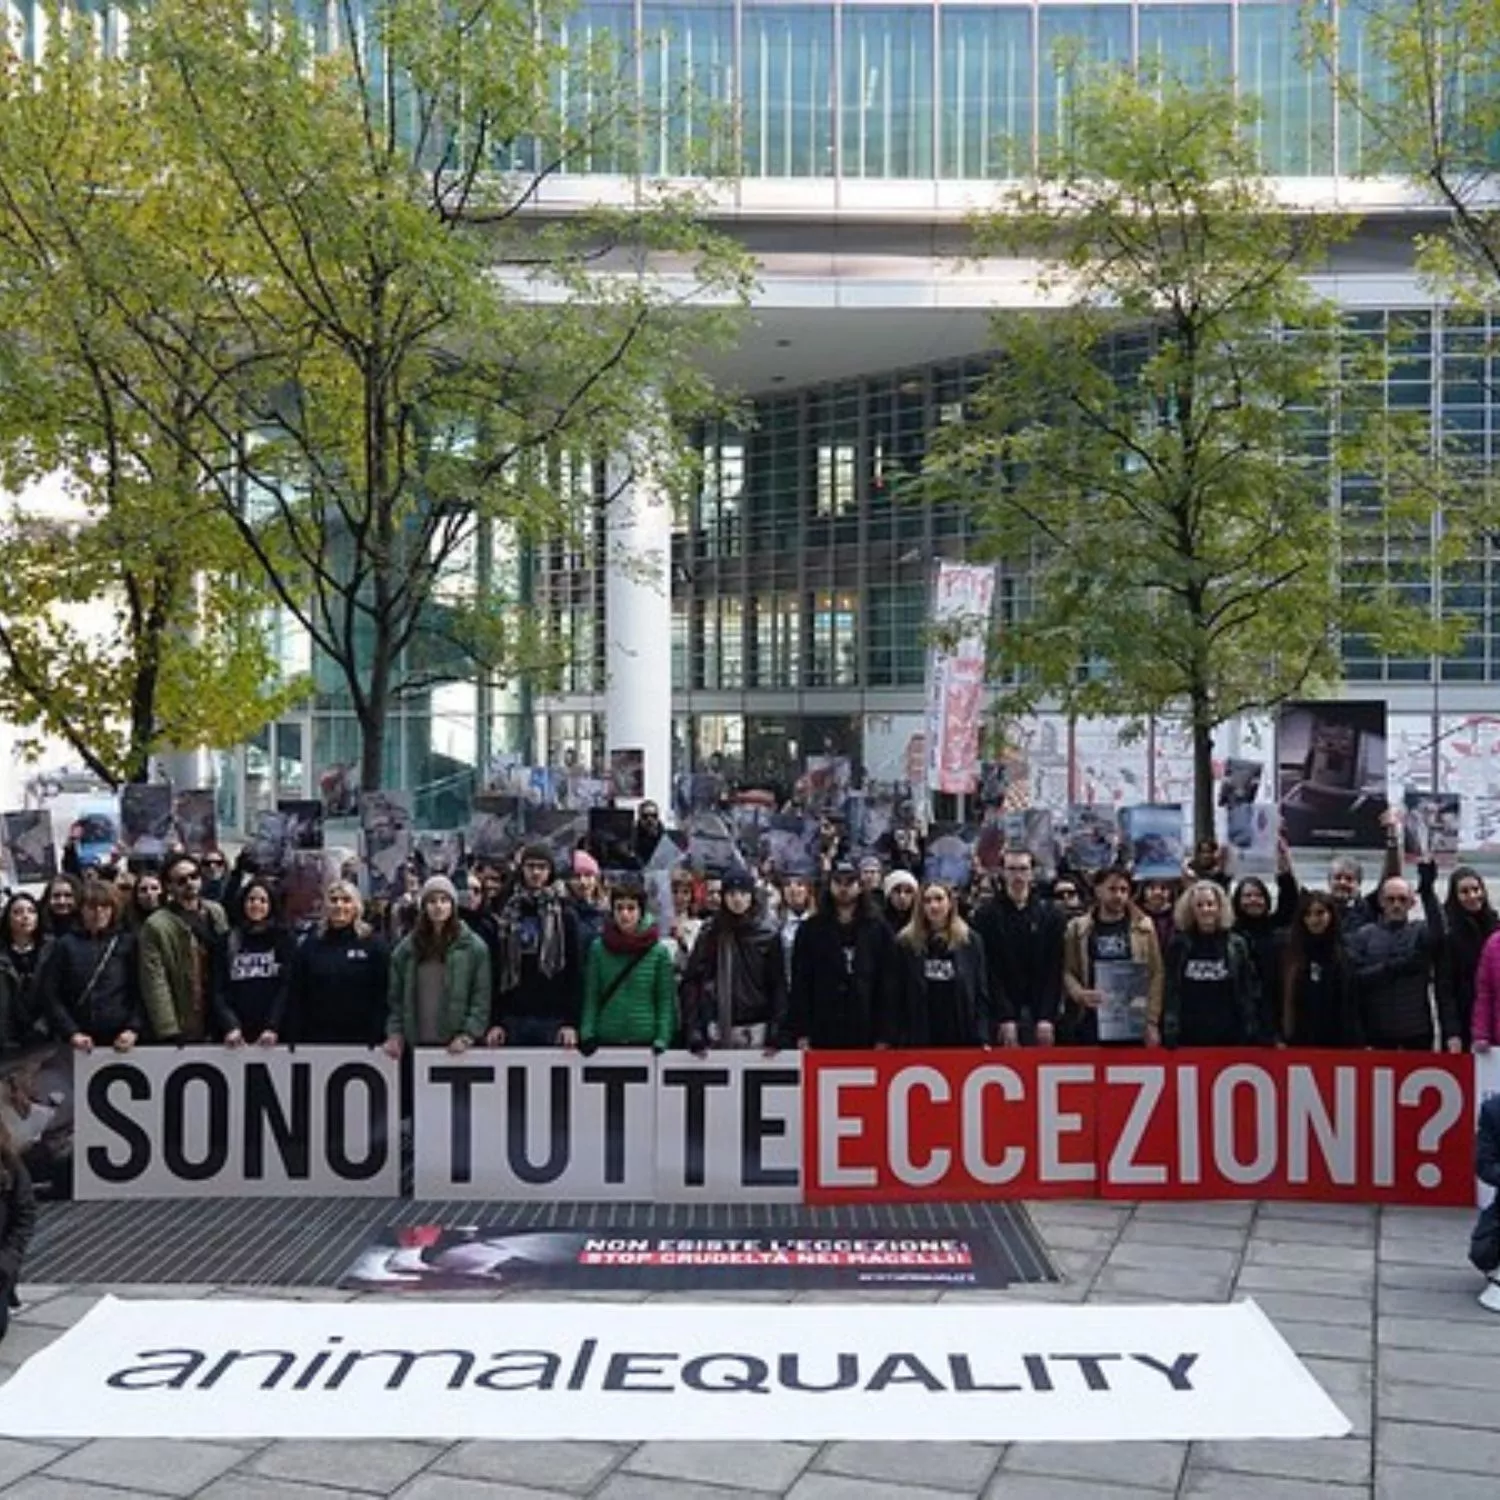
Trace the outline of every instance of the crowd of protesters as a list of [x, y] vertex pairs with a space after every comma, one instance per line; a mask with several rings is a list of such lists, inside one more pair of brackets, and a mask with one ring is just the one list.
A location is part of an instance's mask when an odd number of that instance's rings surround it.
[[37, 897], [17, 892], [0, 915], [0, 1046], [10, 1052], [48, 1037], [80, 1049], [218, 1040], [231, 1047], [306, 1043], [465, 1047], [842, 1048], [1103, 1045], [1099, 966], [1124, 961], [1143, 979], [1144, 1023], [1134, 1044], [1478, 1050], [1500, 1043], [1500, 924], [1481, 877], [1469, 867], [1452, 870], [1440, 905], [1435, 867], [1420, 865], [1415, 886], [1403, 875], [1394, 818], [1381, 878], [1368, 892], [1354, 858], [1335, 858], [1324, 889], [1303, 889], [1284, 844], [1274, 887], [1253, 875], [1231, 882], [1213, 845], [1199, 846], [1178, 879], [1133, 880], [1129, 869], [1061, 870], [1043, 883], [1027, 850], [1006, 848], [999, 868], [957, 887], [924, 878], [919, 839], [860, 853], [832, 843], [805, 870], [660, 868], [661, 818], [647, 804], [636, 821], [632, 870], [603, 872], [594, 853], [530, 843], [508, 860], [475, 861], [451, 874], [409, 875], [409, 890], [393, 902], [366, 903], [352, 867], [324, 890], [319, 920], [294, 932], [280, 920], [277, 880], [218, 854], [170, 856], [158, 871], [96, 868], [55, 878]]

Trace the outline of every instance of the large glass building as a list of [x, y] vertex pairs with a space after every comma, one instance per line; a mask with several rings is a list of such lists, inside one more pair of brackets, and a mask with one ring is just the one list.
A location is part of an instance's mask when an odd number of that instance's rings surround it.
[[[643, 153], [646, 170], [668, 177], [721, 168], [724, 222], [759, 260], [760, 283], [746, 336], [713, 372], [747, 399], [747, 421], [702, 430], [703, 483], [675, 514], [671, 600], [674, 757], [681, 770], [713, 759], [788, 781], [809, 754], [846, 754], [878, 777], [900, 778], [923, 716], [923, 625], [932, 564], [969, 546], [964, 514], [897, 498], [939, 425], [954, 420], [993, 347], [992, 312], [1034, 298], [1027, 266], [1004, 261], [965, 262], [965, 217], [1064, 123], [1080, 65], [1156, 58], [1181, 71], [1225, 74], [1260, 102], [1259, 142], [1289, 206], [1351, 207], [1362, 223], [1319, 279], [1347, 311], [1352, 337], [1400, 341], [1385, 387], [1389, 404], [1427, 417], [1434, 446], [1489, 459], [1497, 420], [1493, 329], [1483, 317], [1438, 306], [1414, 272], [1414, 238], [1424, 226], [1403, 183], [1361, 175], [1370, 147], [1358, 112], [1340, 104], [1336, 78], [1303, 47], [1304, 0], [1028, 3], [589, 0], [568, 21], [570, 43], [614, 38], [661, 117]], [[461, 681], [406, 705], [390, 742], [389, 783], [416, 790], [419, 822], [461, 821], [471, 789], [493, 755], [588, 765], [602, 757], [605, 642], [602, 519], [593, 533], [516, 558], [496, 540], [493, 565], [514, 568], [513, 586], [573, 650], [558, 681], [494, 693]], [[1473, 625], [1460, 654], [1446, 660], [1378, 656], [1357, 639], [1344, 643], [1349, 690], [1387, 697], [1415, 756], [1455, 719], [1494, 708], [1500, 659], [1495, 559], [1487, 552], [1442, 575], [1402, 559], [1402, 586], [1431, 610], [1462, 610]], [[288, 665], [312, 669], [323, 688], [305, 710], [267, 728], [257, 744], [219, 757], [225, 816], [234, 823], [267, 797], [316, 794], [322, 776], [355, 758], [353, 722], [335, 684], [292, 633], [284, 643]], [[603, 152], [543, 185], [541, 212], [614, 191], [619, 164]], [[1337, 68], [1377, 91], [1382, 82], [1357, 9], [1338, 8]], [[1007, 568], [996, 590], [1000, 615], [1026, 609], [1027, 576]], [[303, 0], [310, 20], [335, 34], [349, 6]], [[590, 476], [559, 472], [587, 512]], [[561, 68], [553, 86], [568, 108], [579, 83]], [[1333, 482], [1330, 503], [1369, 503]]]

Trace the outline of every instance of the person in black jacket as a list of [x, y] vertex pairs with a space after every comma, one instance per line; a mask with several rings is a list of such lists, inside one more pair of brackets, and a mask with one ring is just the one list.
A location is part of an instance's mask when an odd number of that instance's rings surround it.
[[1027, 849], [1007, 849], [1002, 856], [1002, 889], [994, 899], [983, 903], [974, 914], [973, 926], [983, 943], [990, 990], [990, 1008], [998, 1022], [998, 1041], [1011, 1047], [1025, 1041], [1048, 1047], [1055, 1042], [1055, 1028], [1062, 997], [1063, 934], [1069, 917], [1058, 903], [1042, 899], [1035, 890], [1033, 855]]
[[495, 1000], [486, 1045], [575, 1048], [578, 1043], [578, 1027], [582, 995], [582, 949], [577, 918], [565, 899], [553, 888], [554, 868], [551, 850], [538, 843], [522, 850], [521, 886], [506, 903], [498, 921], [498, 963], [494, 975]]
[[1465, 1051], [1471, 1044], [1471, 1020], [1474, 1006], [1479, 958], [1489, 938], [1500, 926], [1500, 918], [1489, 900], [1484, 879], [1471, 866], [1457, 866], [1451, 873], [1443, 906], [1443, 941], [1439, 957], [1437, 980], [1441, 1009], [1450, 1016]]
[[[1365, 1036], [1370, 1045], [1398, 1050], [1433, 1051], [1436, 1039], [1432, 1011], [1432, 989], [1443, 923], [1435, 892], [1435, 865], [1429, 862], [1419, 865], [1419, 893], [1426, 920], [1410, 921], [1414, 899], [1408, 882], [1400, 875], [1385, 878], [1378, 889], [1381, 920], [1364, 926], [1347, 939]], [[1442, 1041], [1452, 1053], [1462, 1049], [1456, 1022], [1452, 1016], [1444, 1013], [1438, 1022]]]
[[244, 1041], [267, 1047], [276, 1045], [287, 1028], [288, 1006], [297, 947], [294, 936], [278, 921], [275, 894], [266, 880], [254, 876], [241, 887], [238, 900], [239, 914], [215, 949], [215, 976], [221, 1008], [233, 1017]]
[[1278, 1036], [1291, 1047], [1358, 1048], [1365, 1042], [1355, 997], [1352, 966], [1339, 931], [1340, 907], [1326, 892], [1313, 891], [1303, 894], [1294, 923], [1287, 929], [1279, 960]]
[[905, 1047], [955, 1048], [989, 1045], [993, 1029], [984, 945], [961, 918], [953, 892], [941, 883], [929, 882], [922, 890], [917, 912], [898, 936], [898, 1039]]
[[56, 938], [39, 979], [40, 996], [54, 1033], [82, 1053], [99, 1046], [123, 1052], [132, 1049], [144, 1028], [135, 934], [125, 929], [120, 917], [118, 895], [110, 885], [92, 881], [83, 894], [81, 927]]
[[761, 1048], [768, 1056], [784, 1044], [787, 1003], [786, 973], [779, 930], [756, 897], [754, 880], [747, 870], [735, 869], [724, 875], [722, 907], [702, 925], [687, 961], [681, 983], [681, 1005], [686, 1043], [690, 1050]]
[[293, 1041], [312, 1044], [377, 1045], [384, 1041], [387, 1000], [389, 953], [386, 943], [363, 920], [363, 901], [357, 889], [346, 881], [336, 881], [325, 890], [323, 922], [296, 949], [288, 1001]]
[[800, 925], [793, 949], [789, 1028], [801, 1048], [821, 1049], [886, 1047], [895, 1040], [896, 966], [895, 940], [884, 918], [861, 891], [858, 867], [849, 859], [838, 859], [831, 865], [828, 886], [817, 914]]
[[42, 933], [40, 908], [29, 893], [17, 892], [8, 901], [0, 918], [0, 1053], [11, 1053], [42, 1039], [46, 1016], [37, 998], [37, 980], [52, 941]]
[[5, 1126], [0, 1122], [0, 1339], [4, 1338], [9, 1326], [11, 1310], [20, 1305], [17, 1289], [24, 1260], [36, 1224], [36, 1200], [30, 1176]]
[[1244, 941], [1255, 965], [1259, 997], [1259, 1022], [1258, 1039], [1268, 1043], [1274, 1040], [1278, 1031], [1279, 999], [1279, 935], [1294, 919], [1298, 898], [1295, 881], [1278, 880], [1278, 892], [1274, 907], [1270, 889], [1258, 876], [1245, 876], [1234, 887], [1231, 902], [1235, 931]]
[[1206, 879], [1195, 882], [1179, 899], [1174, 914], [1176, 929], [1163, 956], [1164, 990], [1161, 1034], [1164, 1047], [1191, 1046], [1236, 1047], [1255, 1043], [1261, 1036], [1258, 974], [1250, 948], [1233, 929], [1233, 915], [1227, 894], [1217, 881]]

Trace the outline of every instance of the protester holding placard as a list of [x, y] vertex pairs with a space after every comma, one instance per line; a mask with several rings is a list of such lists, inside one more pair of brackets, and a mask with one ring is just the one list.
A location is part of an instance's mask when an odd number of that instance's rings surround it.
[[42, 934], [40, 912], [35, 898], [24, 892], [17, 892], [8, 901], [0, 918], [0, 1053], [15, 1052], [33, 1040], [37, 1021], [46, 1017], [36, 998], [37, 978], [52, 941]]
[[[1061, 1039], [1084, 1045], [1142, 1042], [1149, 1046], [1159, 1045], [1163, 992], [1162, 958], [1152, 923], [1131, 901], [1131, 883], [1127, 871], [1114, 868], [1096, 872], [1093, 881], [1096, 909], [1073, 918], [1065, 932], [1063, 979], [1065, 1002], [1060, 1020]], [[1130, 1034], [1101, 1034], [1100, 1011], [1107, 1000], [1129, 999], [1102, 984], [1101, 965], [1137, 965], [1144, 992], [1142, 1008], [1129, 1007]], [[1126, 979], [1124, 968], [1113, 972]]]
[[419, 913], [413, 932], [399, 944], [391, 958], [385, 1042], [386, 1052], [398, 1057], [406, 1046], [444, 1046], [453, 1052], [463, 1052], [487, 1031], [491, 1004], [491, 975], [489, 951], [483, 941], [459, 919], [455, 887], [446, 876], [434, 875], [425, 882], [420, 892]]
[[1467, 1048], [1472, 1042], [1472, 1021], [1476, 998], [1477, 975], [1483, 949], [1500, 925], [1500, 916], [1491, 905], [1483, 878], [1470, 866], [1459, 866], [1452, 871], [1443, 905], [1443, 944], [1439, 955], [1438, 982], [1440, 999], [1451, 1014], [1462, 1044]]
[[940, 1048], [986, 1046], [993, 1040], [994, 1026], [984, 944], [959, 915], [953, 891], [940, 883], [930, 882], [923, 888], [916, 913], [897, 938], [898, 969], [897, 1038], [903, 1046]]
[[621, 882], [611, 893], [610, 915], [600, 940], [589, 950], [585, 970], [578, 1046], [587, 1053], [601, 1045], [647, 1047], [662, 1053], [672, 1044], [677, 1027], [677, 1005], [672, 958], [645, 906], [644, 891], [637, 884]]
[[1233, 929], [1234, 917], [1227, 895], [1216, 881], [1197, 881], [1178, 900], [1174, 914], [1176, 929], [1164, 956], [1164, 995], [1161, 1031], [1163, 1045], [1233, 1047], [1254, 1044], [1261, 1035], [1259, 975], [1248, 943]]
[[5, 1126], [0, 1123], [0, 1340], [8, 1330], [12, 1307], [19, 1305], [17, 1291], [24, 1259], [36, 1224], [36, 1202], [30, 1176]]
[[1296, 917], [1287, 932], [1279, 959], [1278, 1037], [1287, 1047], [1354, 1048], [1364, 1046], [1364, 1034], [1355, 993], [1353, 967], [1339, 931], [1341, 908], [1328, 893], [1315, 891], [1303, 894]]
[[385, 942], [363, 919], [363, 902], [357, 887], [343, 880], [331, 883], [324, 891], [322, 922], [298, 947], [293, 967], [289, 1003], [289, 1040], [317, 1044], [374, 1045], [383, 1039], [388, 1002], [389, 951]]
[[92, 882], [84, 893], [81, 927], [56, 939], [40, 978], [40, 998], [54, 1034], [78, 1051], [88, 1052], [97, 1046], [128, 1052], [144, 1030], [135, 934], [122, 927], [116, 891], [102, 882]]
[[221, 1003], [226, 1011], [234, 1016], [246, 1042], [265, 1046], [276, 1045], [285, 1029], [297, 943], [294, 935], [279, 921], [276, 894], [270, 882], [255, 876], [243, 885], [239, 894], [239, 913], [216, 952], [216, 975]]

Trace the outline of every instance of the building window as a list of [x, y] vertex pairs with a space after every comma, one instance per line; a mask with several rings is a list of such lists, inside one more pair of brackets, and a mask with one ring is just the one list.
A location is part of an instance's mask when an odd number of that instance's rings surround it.
[[722, 170], [731, 139], [730, 124], [734, 98], [733, 8], [726, 6], [648, 4], [644, 7], [641, 52], [645, 119], [651, 135], [644, 158], [647, 171], [664, 176], [695, 176]]
[[811, 642], [810, 686], [852, 686], [858, 682], [857, 596], [851, 591], [830, 591], [810, 594]]
[[833, 127], [834, 11], [829, 5], [764, 6], [746, 3], [742, 19], [742, 40], [744, 175], [751, 177], [831, 177], [834, 169]]
[[883, 5], [868, 7], [846, 6], [843, 12], [842, 49], [842, 106], [841, 169], [846, 176], [893, 179], [932, 177], [934, 120], [933, 9]]
[[793, 688], [800, 684], [801, 617], [796, 595], [788, 593], [757, 597], [752, 602], [754, 633], [750, 685], [759, 688]]
[[952, 180], [1020, 177], [1030, 165], [1033, 141], [1033, 8], [990, 8], [946, 7], [941, 10], [942, 144], [941, 175]]
[[816, 453], [816, 514], [820, 517], [842, 516], [853, 512], [856, 502], [857, 444], [848, 441], [818, 443]]
[[1242, 4], [1239, 8], [1238, 56], [1236, 74], [1242, 92], [1259, 100], [1261, 112], [1255, 130], [1265, 171], [1288, 176], [1324, 176], [1332, 171], [1333, 85], [1321, 63], [1304, 55], [1305, 39], [1300, 5], [1284, 1], [1270, 4]]
[[1201, 84], [1211, 78], [1228, 78], [1232, 66], [1231, 19], [1228, 5], [1175, 4], [1142, 6], [1139, 11], [1139, 61], [1157, 65], [1166, 75]]
[[1131, 9], [1124, 5], [1045, 5], [1040, 10], [1039, 50], [1040, 106], [1039, 138], [1044, 145], [1066, 136], [1069, 127], [1068, 100], [1088, 67], [1101, 64], [1128, 64], [1132, 61]]
[[918, 581], [887, 586], [871, 586], [868, 598], [868, 684], [874, 687], [920, 685], [924, 681], [926, 644], [924, 637], [926, 618], [927, 589], [925, 583]]

